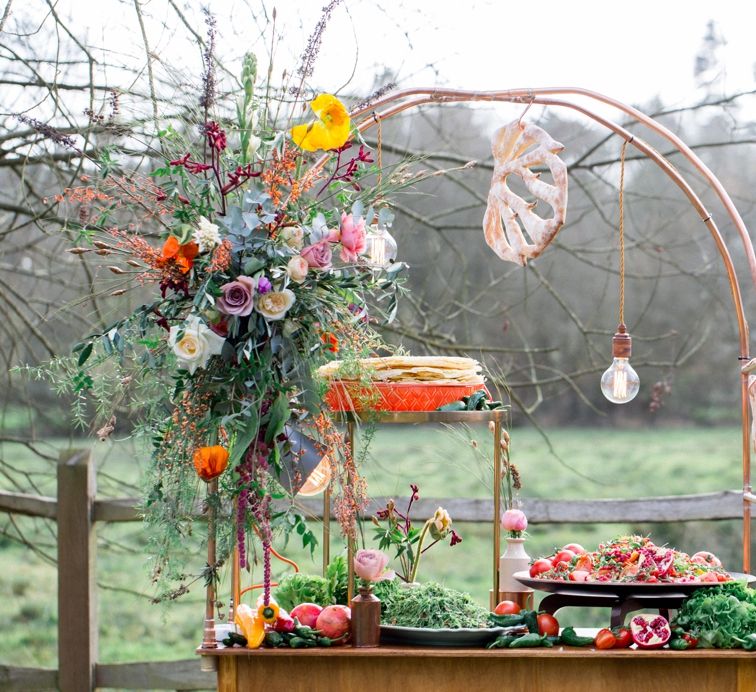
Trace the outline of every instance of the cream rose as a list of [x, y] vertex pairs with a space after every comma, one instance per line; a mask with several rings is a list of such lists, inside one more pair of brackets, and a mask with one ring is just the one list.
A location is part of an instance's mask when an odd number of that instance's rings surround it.
[[193, 375], [198, 367], [205, 368], [208, 360], [212, 355], [220, 355], [225, 339], [214, 332], [196, 316], [192, 315], [186, 320], [182, 326], [172, 326], [169, 335], [169, 344], [177, 357], [179, 367], [187, 370]]
[[200, 216], [197, 227], [194, 231], [193, 235], [193, 239], [199, 247], [199, 252], [206, 252], [211, 250], [221, 243], [221, 239], [218, 226], [212, 223], [205, 216]]
[[297, 283], [302, 283], [306, 278], [309, 268], [308, 262], [301, 256], [297, 255], [290, 259], [287, 265], [287, 274], [291, 280]]
[[269, 321], [273, 321], [282, 319], [295, 302], [295, 296], [293, 292], [287, 288], [281, 291], [271, 291], [263, 295], [259, 295], [256, 301], [255, 309]]
[[295, 249], [302, 249], [304, 242], [304, 230], [300, 227], [285, 227], [279, 234], [280, 239], [287, 245]]

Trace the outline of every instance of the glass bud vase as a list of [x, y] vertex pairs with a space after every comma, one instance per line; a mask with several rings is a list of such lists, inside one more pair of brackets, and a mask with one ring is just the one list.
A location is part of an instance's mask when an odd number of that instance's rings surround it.
[[351, 623], [352, 645], [356, 647], [379, 647], [380, 637], [380, 601], [373, 593], [372, 586], [360, 586], [357, 595], [351, 600]]
[[524, 608], [532, 608], [533, 598], [533, 591], [516, 580], [513, 576], [515, 572], [525, 571], [529, 569], [530, 558], [524, 548], [525, 538], [518, 538], [506, 537], [507, 545], [504, 554], [500, 556], [499, 567], [499, 595], [498, 600], [510, 600], [514, 601]]

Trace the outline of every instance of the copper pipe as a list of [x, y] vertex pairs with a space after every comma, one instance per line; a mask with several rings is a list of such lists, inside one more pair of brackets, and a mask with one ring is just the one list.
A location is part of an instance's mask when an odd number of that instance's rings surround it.
[[[217, 648], [214, 617], [215, 611], [215, 576], [208, 580], [206, 591], [206, 609], [203, 633], [202, 649], [208, 649]], [[217, 558], [216, 553], [216, 503], [211, 501], [208, 505], [208, 531], [207, 560], [209, 569], [215, 570]], [[217, 478], [209, 482], [207, 486], [207, 496], [217, 495], [218, 489], [218, 483]]]
[[[414, 88], [398, 91], [378, 100], [367, 107], [353, 112], [351, 116], [355, 119], [366, 113], [371, 113], [371, 118], [360, 124], [359, 129], [363, 131], [377, 122], [409, 108], [426, 103], [437, 103], [481, 101], [486, 102], [545, 103], [538, 96], [563, 95], [578, 95], [604, 103], [622, 111], [672, 143], [689, 162], [701, 173], [718, 196], [739, 234], [746, 254], [753, 283], [756, 287], [756, 256], [747, 228], [730, 197], [719, 180], [695, 153], [673, 132], [635, 108], [601, 93], [577, 87], [547, 87], [545, 88], [522, 88], [499, 91], [476, 91], [435, 88]], [[377, 108], [405, 99], [412, 96], [424, 96], [406, 105], [402, 104], [382, 113], [375, 113]]]
[[[731, 199], [719, 180], [681, 139], [662, 125], [636, 109], [604, 95], [585, 89], [569, 87], [485, 91], [487, 92], [425, 88], [420, 88], [398, 91], [352, 114], [353, 119], [370, 111], [371, 115], [356, 126], [361, 133], [382, 120], [414, 107], [430, 103], [446, 103], [479, 101], [494, 102], [498, 101], [559, 106], [566, 107], [581, 113], [621, 136], [655, 162], [683, 191], [704, 222], [713, 238], [724, 263], [735, 309], [739, 333], [740, 359], [749, 359], [749, 330], [745, 317], [740, 287], [728, 248], [711, 215], [687, 182], [667, 159], [650, 146], [620, 126], [579, 105], [570, 102], [542, 97], [550, 95], [573, 94], [593, 99], [612, 106], [631, 116], [672, 143], [684, 157], [694, 165], [718, 196], [740, 236], [749, 265], [752, 282], [756, 285], [756, 255], [746, 227]], [[743, 571], [748, 572], [750, 568], [751, 507], [746, 498], [752, 491], [751, 479], [749, 409], [747, 390], [747, 378], [742, 378], [741, 395], [743, 501]], [[413, 96], [421, 97], [405, 101], [378, 114], [375, 109]], [[315, 165], [320, 168], [328, 158], [324, 155]]]

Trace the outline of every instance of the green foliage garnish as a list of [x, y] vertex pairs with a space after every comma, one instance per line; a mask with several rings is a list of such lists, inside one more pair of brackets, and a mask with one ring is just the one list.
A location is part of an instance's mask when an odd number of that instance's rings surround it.
[[288, 611], [301, 603], [314, 603], [321, 606], [326, 606], [331, 603], [331, 599], [328, 580], [320, 576], [298, 573], [285, 576], [280, 582], [274, 593], [274, 597], [280, 606]]
[[700, 588], [684, 602], [672, 624], [682, 628], [698, 637], [700, 647], [735, 648], [742, 647], [750, 635], [756, 632], [756, 591], [749, 589], [743, 582], [734, 582], [715, 587]]
[[445, 628], [453, 629], [486, 627], [488, 611], [473, 601], [469, 594], [450, 589], [434, 582], [429, 582], [404, 589], [397, 589], [388, 602], [383, 620], [384, 624], [411, 627], [440, 629]]

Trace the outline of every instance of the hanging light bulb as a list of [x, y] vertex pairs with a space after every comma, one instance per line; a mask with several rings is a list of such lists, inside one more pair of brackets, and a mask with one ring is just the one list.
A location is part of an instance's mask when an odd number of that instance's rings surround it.
[[298, 491], [298, 495], [307, 497], [316, 495], [324, 491], [327, 487], [331, 479], [330, 461], [326, 454], [322, 459], [316, 468], [312, 472]]
[[371, 226], [366, 237], [366, 250], [364, 256], [369, 266], [378, 269], [384, 268], [390, 265], [397, 258], [397, 243], [393, 237], [386, 228], [379, 228], [376, 226]]
[[601, 380], [601, 391], [610, 402], [617, 404], [629, 403], [638, 394], [640, 383], [639, 377], [630, 364], [629, 359], [631, 352], [632, 340], [626, 329], [625, 325], [621, 323], [612, 340], [612, 351], [613, 361], [611, 365], [603, 374]]

